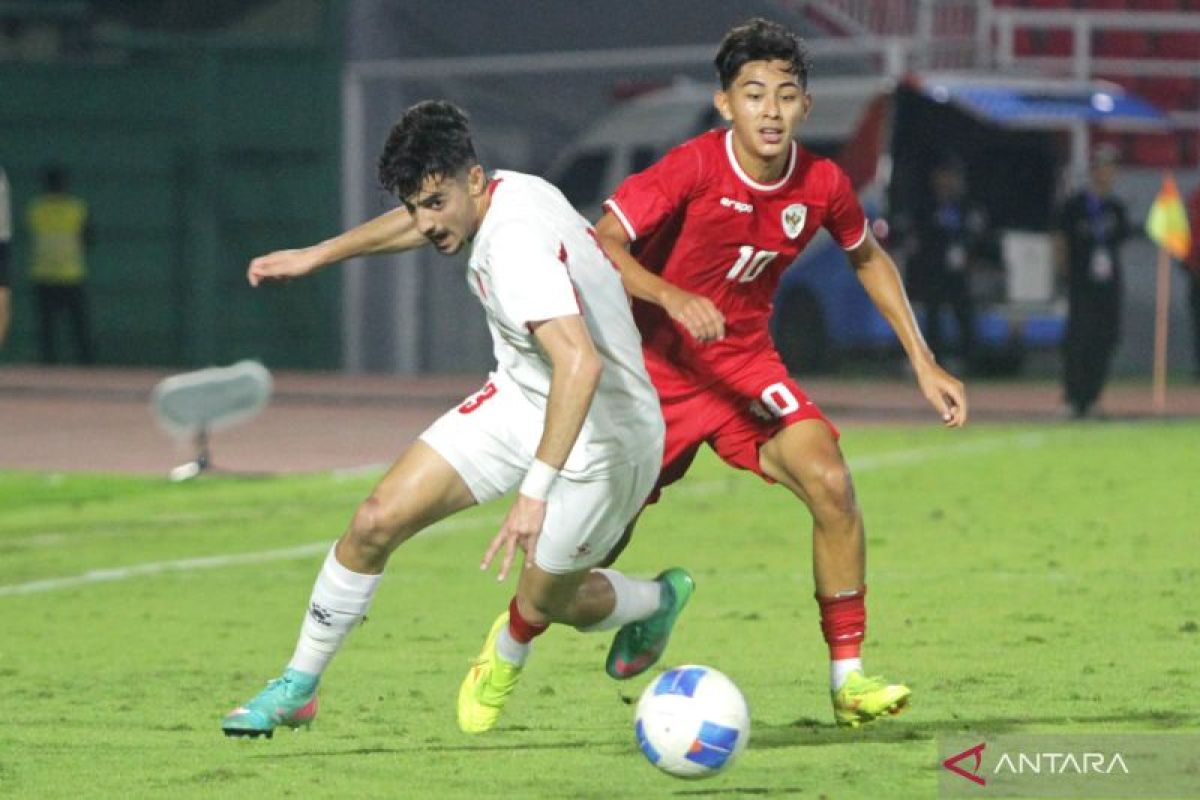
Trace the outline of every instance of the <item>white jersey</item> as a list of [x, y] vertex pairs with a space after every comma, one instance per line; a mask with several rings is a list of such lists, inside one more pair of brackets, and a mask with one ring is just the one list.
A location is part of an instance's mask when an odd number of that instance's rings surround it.
[[530, 324], [565, 316], [582, 315], [603, 365], [600, 382], [579, 436], [562, 472], [568, 475], [595, 475], [627, 464], [662, 446], [664, 426], [656, 394], [644, 366], [640, 339], [618, 271], [602, 251], [588, 222], [575, 210], [557, 188], [537, 176], [497, 170], [489, 187], [492, 200], [473, 242], [467, 270], [468, 286], [485, 307], [497, 362], [494, 379], [502, 394], [520, 394], [526, 411], [512, 412], [531, 460], [542, 434], [552, 371], [549, 359], [530, 330]]

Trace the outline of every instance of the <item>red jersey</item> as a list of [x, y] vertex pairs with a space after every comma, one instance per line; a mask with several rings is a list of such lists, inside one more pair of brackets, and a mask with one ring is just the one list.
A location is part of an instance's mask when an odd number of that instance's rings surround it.
[[655, 165], [626, 179], [604, 205], [623, 225], [640, 263], [677, 287], [709, 298], [725, 316], [726, 335], [723, 340], [701, 345], [657, 305], [635, 300], [635, 318], [642, 335], [644, 355], [660, 392], [703, 388], [732, 375], [763, 351], [773, 352], [768, 323], [779, 278], [821, 227], [825, 227], [846, 251], [858, 247], [866, 238], [866, 220], [847, 175], [830, 160], [816, 157], [793, 142], [787, 168], [781, 178], [769, 185], [753, 181], [736, 161], [731, 132], [720, 128], [700, 135], [672, 149]]

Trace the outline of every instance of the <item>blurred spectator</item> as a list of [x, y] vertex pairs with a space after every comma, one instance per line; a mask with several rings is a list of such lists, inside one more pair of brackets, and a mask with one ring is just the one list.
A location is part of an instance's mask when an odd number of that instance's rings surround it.
[[1129, 234], [1126, 206], [1112, 193], [1117, 177], [1116, 152], [1112, 148], [1101, 147], [1096, 150], [1090, 167], [1088, 187], [1066, 199], [1059, 212], [1055, 224], [1059, 267], [1067, 272], [1068, 316], [1064, 345], [1064, 390], [1068, 413], [1076, 419], [1090, 415], [1107, 379], [1114, 350], [1119, 339], [1122, 286], [1120, 247]]
[[65, 315], [71, 324], [80, 362], [90, 364], [94, 359], [87, 309], [85, 249], [90, 242], [87, 204], [81, 199], [70, 194], [68, 176], [63, 167], [52, 165], [43, 169], [43, 193], [34, 198], [28, 206], [26, 219], [32, 240], [32, 264], [30, 276], [36, 294], [42, 362], [55, 364], [58, 360], [56, 323], [59, 317]]
[[1189, 196], [1187, 202], [1188, 221], [1191, 232], [1191, 250], [1184, 263], [1189, 277], [1189, 302], [1192, 320], [1193, 338], [1193, 351], [1195, 378], [1200, 381], [1200, 185], [1198, 185]]
[[943, 308], [949, 308], [954, 313], [958, 329], [958, 351], [969, 371], [976, 364], [975, 311], [971, 293], [971, 265], [985, 248], [989, 233], [987, 216], [983, 210], [970, 202], [967, 195], [963, 167], [957, 160], [945, 160], [935, 167], [930, 176], [931, 201], [916, 210], [911, 225], [906, 275], [910, 295], [924, 306], [925, 339], [939, 361], [945, 363], [949, 350], [942, 318]]
[[9, 273], [9, 267], [11, 232], [11, 203], [9, 186], [4, 168], [0, 166], [0, 349], [4, 347], [10, 322], [11, 310], [11, 293]]

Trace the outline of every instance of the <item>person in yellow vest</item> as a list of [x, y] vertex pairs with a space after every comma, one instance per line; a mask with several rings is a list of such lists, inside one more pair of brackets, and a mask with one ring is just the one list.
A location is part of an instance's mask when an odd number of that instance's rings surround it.
[[26, 220], [32, 241], [32, 262], [30, 277], [36, 293], [42, 363], [58, 362], [56, 323], [59, 317], [66, 316], [71, 325], [81, 364], [91, 364], [94, 359], [85, 286], [87, 277], [85, 254], [90, 238], [87, 203], [68, 192], [68, 175], [63, 167], [53, 165], [43, 168], [43, 193], [31, 200], [27, 210]]
[[4, 347], [10, 322], [10, 312], [11, 294], [8, 263], [11, 234], [11, 211], [9, 187], [5, 171], [0, 166], [0, 349]]

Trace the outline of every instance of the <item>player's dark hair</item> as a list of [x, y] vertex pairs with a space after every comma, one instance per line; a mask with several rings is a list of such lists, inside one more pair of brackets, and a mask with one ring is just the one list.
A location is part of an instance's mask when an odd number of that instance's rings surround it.
[[802, 88], [806, 89], [809, 70], [811, 65], [806, 48], [802, 40], [783, 25], [760, 18], [753, 18], [729, 31], [722, 41], [714, 61], [723, 90], [729, 89], [741, 68], [748, 62], [781, 60], [789, 63], [791, 72], [795, 75]]
[[479, 163], [470, 135], [467, 114], [450, 102], [429, 100], [418, 103], [409, 108], [391, 130], [379, 160], [378, 177], [384, 189], [403, 199], [417, 192], [427, 177], [442, 178], [458, 175], [461, 171]]

